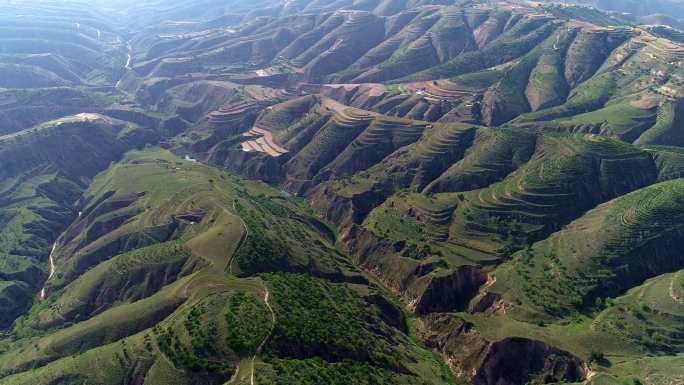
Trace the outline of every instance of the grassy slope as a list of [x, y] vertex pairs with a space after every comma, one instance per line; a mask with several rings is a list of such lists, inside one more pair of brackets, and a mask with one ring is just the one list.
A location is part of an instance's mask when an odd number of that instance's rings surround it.
[[[642, 189], [599, 206], [548, 239], [518, 253], [510, 264], [502, 266], [498, 272], [503, 286], [511, 285], [506, 295], [511, 298], [516, 298], [526, 304], [531, 302], [552, 314], [562, 315], [572, 309], [579, 310], [595, 305], [597, 298], [614, 296], [652, 276], [675, 270], [682, 267], [671, 255], [679, 252], [676, 246], [681, 236], [680, 221], [682, 199], [681, 194], [682, 180], [673, 180]], [[600, 233], [593, 231], [597, 225], [602, 229]]]
[[[101, 119], [86, 121], [78, 117], [68, 117], [5, 136], [0, 138], [0, 150], [2, 154], [1, 221], [0, 237], [3, 241], [0, 249], [3, 256], [3, 280], [26, 282], [19, 294], [15, 290], [14, 299], [5, 303], [6, 309], [2, 327], [8, 327], [18, 312], [30, 304], [33, 294], [38, 292], [45, 277], [41, 267], [47, 259], [52, 244], [63, 229], [75, 215], [72, 206], [84, 188], [82, 181], [93, 176], [128, 149], [137, 146], [154, 137], [154, 133], [120, 121]], [[110, 152], [102, 153], [96, 149], [105, 147], [110, 148]], [[83, 156], [91, 160], [87, 163], [81, 162]]]
[[[282, 197], [278, 191], [258, 183], [244, 181], [210, 167], [178, 159], [164, 151], [154, 149], [128, 154], [125, 159], [97, 177], [85, 195], [85, 201], [97, 201], [106, 190], [116, 192], [109, 199], [145, 190], [138, 203], [145, 208], [133, 220], [119, 226], [139, 226], [190, 212], [206, 211], [194, 224], [187, 224], [175, 240], [108, 257], [75, 280], [56, 285], [50, 300], [37, 306], [15, 326], [12, 336], [0, 342], [5, 353], [0, 370], [7, 374], [37, 365], [38, 369], [4, 378], [0, 384], [38, 384], [58, 380], [112, 384], [147, 376], [145, 383], [168, 384], [170, 374], [179, 385], [199, 380], [223, 384], [237, 371], [235, 381], [249, 373], [254, 353], [273, 327], [264, 349], [269, 354], [256, 360], [259, 376], [296, 370], [300, 383], [317, 383], [323, 374], [314, 368], [321, 365], [342, 376], [361, 373], [359, 381], [374, 379], [389, 383], [444, 383], [449, 377], [428, 352], [414, 343], [404, 332], [402, 313], [387, 301], [377, 287], [370, 286], [331, 245], [335, 234], [312, 216], [300, 201]], [[138, 273], [173, 263], [181, 263], [185, 272], [162, 287], [149, 290], [151, 281]], [[249, 245], [262, 239], [278, 239], [285, 254], [284, 264], [269, 264], [270, 254]], [[260, 258], [272, 273], [249, 277], [244, 259]], [[297, 237], [305, 237], [320, 249], [304, 260]], [[74, 310], [99, 299], [97, 315]], [[275, 325], [263, 299], [267, 289], [275, 316]], [[369, 343], [368, 349], [357, 348], [355, 335]], [[95, 211], [85, 211], [83, 217], [93, 220]], [[230, 273], [233, 269], [245, 278], [236, 278]], [[121, 280], [127, 280], [127, 290], [122, 290]], [[282, 273], [295, 269], [302, 274]], [[66, 267], [60, 260], [57, 271]], [[288, 232], [278, 226], [290, 226]], [[327, 319], [335, 313], [336, 320]]]
[[[88, 380], [99, 383], [131, 378], [148, 371], [148, 383], [186, 383], [201, 376], [210, 384], [238, 367], [235, 382], [248, 381], [255, 341], [263, 337], [269, 321], [263, 300], [264, 285], [287, 296], [271, 300], [282, 321], [266, 361], [256, 363], [263, 381], [333, 382], [346, 376], [397, 383], [419, 381], [383, 360], [380, 352], [396, 362], [427, 354], [380, 320], [369, 298], [361, 275], [332, 245], [335, 233], [314, 218], [303, 203], [274, 190], [232, 178], [159, 152], [150, 157], [135, 155], [99, 178], [83, 200], [84, 217], [74, 221], [68, 241], [57, 250], [58, 273], [50, 282], [51, 299], [35, 306], [14, 330], [15, 341], [3, 340], [4, 348], [26, 354], [6, 360], [9, 370], [74, 354], [76, 359], [60, 359], [37, 371], [7, 380], [28, 383], [63, 375], [64, 382], [83, 381], [70, 375], [87, 371], [87, 361], [95, 360], [104, 370]], [[648, 384], [659, 384], [678, 357], [645, 357], [650, 354], [679, 353], [678, 309], [667, 302], [677, 266], [677, 226], [659, 221], [681, 211], [676, 190], [657, 202], [657, 214], [625, 214], [631, 207], [651, 209], [641, 199], [662, 185], [649, 187], [583, 214], [596, 205], [655, 181], [681, 177], [681, 154], [671, 148], [648, 147], [647, 153], [613, 140], [595, 140], [594, 136], [540, 135], [511, 131], [496, 135], [479, 127], [439, 124], [428, 130], [423, 123], [369, 118], [361, 110], [342, 120], [319, 107], [313, 115], [283, 123], [287, 128], [277, 134], [293, 152], [303, 150], [288, 166], [292, 178], [310, 180], [345, 175], [328, 183], [341, 197], [373, 202], [358, 225], [392, 244], [407, 243], [403, 255], [379, 255], [386, 279], [416, 271], [438, 275], [464, 264], [494, 265], [528, 243], [541, 240], [495, 272], [503, 277], [491, 288], [525, 311], [504, 316], [463, 315], [494, 339], [520, 335], [541, 339], [587, 358], [594, 343], [603, 346], [614, 366], [606, 372], [628, 379], [645, 371]], [[457, 82], [470, 79], [519, 103], [513, 93], [526, 91], [532, 111], [511, 122], [525, 129], [597, 132], [640, 145], [679, 144], [679, 106], [671, 95], [681, 88], [681, 72], [657, 42], [645, 45], [617, 30], [582, 32], [572, 43], [529, 62], [514, 63], [551, 34], [556, 24], [524, 19], [484, 49], [462, 55], [408, 79], [452, 78]], [[7, 195], [32, 208], [14, 207], [1, 215], [3, 243], [23, 253], [9, 253], [1, 268], [8, 276], [36, 276], [29, 252], [39, 252], [42, 262], [59, 226], [46, 226], [33, 208], [54, 210], [55, 204], [36, 193], [38, 186], [59, 184], [74, 199], [84, 187], [38, 167], [30, 174], [5, 179]], [[124, 51], [100, 60], [91, 56], [93, 35], [58, 34], [54, 38], [77, 39], [86, 49], [58, 43], [71, 54], [84, 52], [84, 59], [106, 67], [126, 56]], [[235, 324], [253, 326], [247, 334], [214, 344], [196, 325], [209, 325], [233, 334], [220, 313], [231, 313]], [[24, 291], [22, 278], [0, 284], [0, 299], [19, 298], [28, 306], [41, 281]], [[369, 341], [364, 350], [374, 355], [360, 359], [338, 335], [360, 336]], [[300, 325], [310, 320], [316, 337], [295, 353], [284, 348], [296, 337], [311, 337]], [[386, 348], [369, 329], [368, 318], [398, 341], [399, 349]], [[666, 239], [672, 250], [642, 248], [622, 238], [627, 233], [632, 240]], [[593, 12], [571, 8], [572, 16], [601, 24], [612, 24]], [[647, 253], [659, 258], [655, 266], [620, 259]], [[334, 312], [353, 328], [341, 332], [324, 316]], [[99, 71], [75, 75], [95, 84], [107, 83]], [[39, 241], [24, 238], [26, 225], [38, 222]], [[71, 221], [77, 211], [59, 201], [64, 222]], [[470, 72], [502, 64], [482, 81]], [[621, 297], [625, 290], [663, 272], [670, 272]], [[54, 26], [42, 26], [35, 31], [41, 45]], [[321, 341], [336, 348], [334, 358], [321, 353]], [[552, 315], [563, 319], [546, 326], [521, 321], [550, 320]], [[268, 31], [258, 20], [244, 30]], [[619, 264], [606, 266], [593, 260], [597, 255]], [[407, 365], [414, 374], [439, 371]], [[634, 264], [644, 271], [625, 273], [624, 266]], [[615, 298], [616, 305], [606, 307], [605, 293]], [[615, 217], [634, 219], [634, 223], [616, 224]], [[222, 272], [227, 269], [242, 278], [226, 278]], [[420, 357], [420, 365], [432, 366], [430, 357]], [[607, 376], [598, 375], [593, 381], [611, 383]], [[401, 51], [394, 58], [417, 60]], [[158, 69], [183, 71], [183, 64]], [[56, 66], [61, 79], [71, 75]], [[322, 305], [312, 310], [308, 303], [314, 300]], [[190, 105], [186, 117], [197, 118]], [[530, 75], [529, 82], [510, 82]], [[665, 225], [664, 235], [652, 233]], [[157, 329], [148, 328], [164, 317]], [[123, 201], [129, 206], [110, 209]], [[96, 325], [109, 325], [103, 333]]]

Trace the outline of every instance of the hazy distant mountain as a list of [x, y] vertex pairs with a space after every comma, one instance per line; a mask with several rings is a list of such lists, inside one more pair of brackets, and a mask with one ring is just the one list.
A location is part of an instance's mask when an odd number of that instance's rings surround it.
[[662, 14], [679, 19], [684, 18], [684, 3], [678, 0], [595, 0], [598, 7], [607, 10], [632, 13], [637, 16], [645, 16], [655, 14]]

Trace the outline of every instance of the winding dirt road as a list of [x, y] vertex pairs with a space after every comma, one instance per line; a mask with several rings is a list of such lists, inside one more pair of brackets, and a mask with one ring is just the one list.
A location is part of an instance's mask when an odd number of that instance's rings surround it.
[[271, 314], [272, 322], [271, 328], [267, 335], [258, 347], [254, 355], [251, 360], [251, 366], [250, 385], [255, 385], [254, 372], [255, 361], [257, 357], [261, 352], [263, 348], [270, 338], [273, 332], [275, 326], [276, 320], [275, 314], [269, 302], [270, 293], [267, 287], [264, 284], [265, 291], [264, 302]]
[[[128, 48], [127, 57], [127, 61], [124, 68], [128, 71], [132, 70], [132, 48], [130, 44], [131, 43], [127, 43], [127, 50]], [[119, 79], [115, 85], [115, 88], [119, 88], [120, 85], [123, 79], [123, 76]]]
[[127, 47], [128, 51], [127, 56], [127, 61], [125, 65], [125, 69], [130, 70], [132, 69], [132, 65], [131, 67], [132, 61], [132, 47], [129, 42], [128, 44], [127, 42]]
[[241, 239], [240, 243], [231, 256], [228, 262], [229, 273], [233, 275], [233, 261], [235, 257], [241, 249], [244, 244], [249, 236], [249, 230], [246, 224], [237, 211], [236, 206], [236, 200], [233, 200], [233, 209], [234, 213], [230, 213], [229, 211], [224, 208], [224, 211], [229, 214], [237, 216], [240, 220], [245, 232], [245, 236]]
[[55, 242], [52, 248], [49, 256], [50, 270], [48, 278], [45, 284], [41, 290], [40, 296], [41, 300], [45, 300], [46, 298], [46, 287], [47, 283], [53, 276], [55, 272], [54, 255], [54, 253], [57, 247], [58, 242]]
[[256, 350], [254, 355], [250, 358], [248, 358], [239, 365], [236, 368], [235, 372], [229, 381], [224, 385], [232, 385], [237, 383], [244, 384], [242, 380], [246, 379], [244, 375], [241, 376], [240, 369], [245, 367], [245, 365], [250, 365], [250, 370], [249, 377], [250, 385], [256, 385], [255, 376], [255, 362], [257, 358], [262, 351], [267, 342], [269, 341], [275, 327], [276, 319], [275, 313], [270, 304], [270, 293], [267, 287], [264, 284], [264, 302], [271, 314], [272, 324], [268, 334], [265, 337]]

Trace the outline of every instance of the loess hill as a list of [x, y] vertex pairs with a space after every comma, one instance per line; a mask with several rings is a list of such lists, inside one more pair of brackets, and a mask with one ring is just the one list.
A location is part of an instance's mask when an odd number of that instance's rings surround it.
[[424, 0], [169, 1], [42, 1], [0, 4], [0, 384], [178, 384], [387, 384], [522, 385], [526, 384], [669, 385], [684, 381], [684, 187], [684, 32], [677, 29], [682, 13], [664, 0], [637, 8], [635, 2], [557, 2]]

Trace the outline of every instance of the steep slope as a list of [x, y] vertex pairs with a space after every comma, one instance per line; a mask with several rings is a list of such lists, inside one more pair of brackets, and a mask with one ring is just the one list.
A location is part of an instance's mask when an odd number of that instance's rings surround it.
[[[156, 135], [141, 128], [98, 115], [83, 114], [43, 124], [35, 128], [0, 137], [2, 172], [2, 254], [3, 304], [2, 328], [9, 328], [12, 323], [32, 302], [32, 297], [38, 293], [48, 272], [43, 270], [46, 265], [51, 247], [59, 234], [77, 214], [73, 206], [90, 179], [129, 149], [156, 139]], [[108, 148], [108, 153], [101, 153], [97, 148]]]
[[[552, 314], [563, 314], [563, 310], [593, 305], [597, 297], [612, 297], [649, 278], [663, 273], [675, 271], [681, 268], [677, 257], [681, 233], [679, 217], [681, 200], [681, 179], [651, 186], [612, 201], [598, 207], [547, 240], [519, 253], [510, 266], [503, 266], [497, 276], [497, 281], [515, 283], [520, 287], [507, 292], [508, 296], [517, 296], [519, 291], [529, 293], [523, 295]], [[554, 279], [543, 279], [536, 274], [552, 275]], [[595, 233], [592, 225], [601, 226], [602, 232]], [[505, 278], [510, 273], [517, 274], [517, 278]], [[642, 257], [650, 254], [650, 259]], [[595, 237], [587, 236], [593, 232]]]
[[[49, 301], [37, 303], [29, 315], [14, 326], [10, 352], [0, 359], [2, 373], [6, 375], [37, 366], [37, 370], [7, 377], [1, 383], [44, 383], [74, 379], [109, 384], [145, 379], [146, 383], [165, 383], [173, 375], [177, 383], [224, 383], [230, 379], [242, 383], [255, 376], [261, 382], [286, 381], [290, 375], [310, 384], [323, 374], [312, 369], [311, 362], [334, 373], [357, 376], [358, 380], [403, 383], [443, 383], [450, 378], [425, 357], [430, 355], [408, 339], [402, 313], [333, 248], [334, 234], [325, 224], [311, 216], [301, 204], [264, 185], [244, 181], [213, 168], [181, 160], [164, 151], [150, 150], [132, 153], [97, 177], [80, 202], [84, 212], [60, 238], [54, 258], [57, 273], [51, 280]], [[76, 232], [96, 237], [95, 244], [119, 234], [119, 240], [102, 250], [97, 259], [84, 262], [83, 253], [70, 251], [77, 240], [70, 237]], [[300, 247], [304, 238], [318, 247], [307, 255]], [[98, 361], [96, 371], [83, 371], [84, 365]], [[129, 227], [136, 227], [136, 239], [125, 235]], [[116, 219], [127, 211], [134, 216], [124, 221]], [[247, 268], [258, 265], [259, 275]], [[18, 356], [10, 353], [17, 350], [24, 352]], [[236, 278], [231, 272], [238, 273], [245, 278]]]
[[419, 0], [171, 1], [41, 2], [0, 4], [0, 88], [0, 241], [0, 384], [444, 384], [511, 385], [557, 383], [671, 385], [682, 381], [681, 226], [684, 165], [682, 111], [684, 35], [669, 27], [638, 25], [647, 18], [552, 2]]
[[70, 115], [82, 113], [94, 113], [101, 112], [104, 107], [112, 101], [107, 93], [79, 88], [65, 87], [56, 88], [17, 90], [5, 90], [0, 92], [0, 131], [3, 135], [13, 133], [39, 124], [48, 121]]

